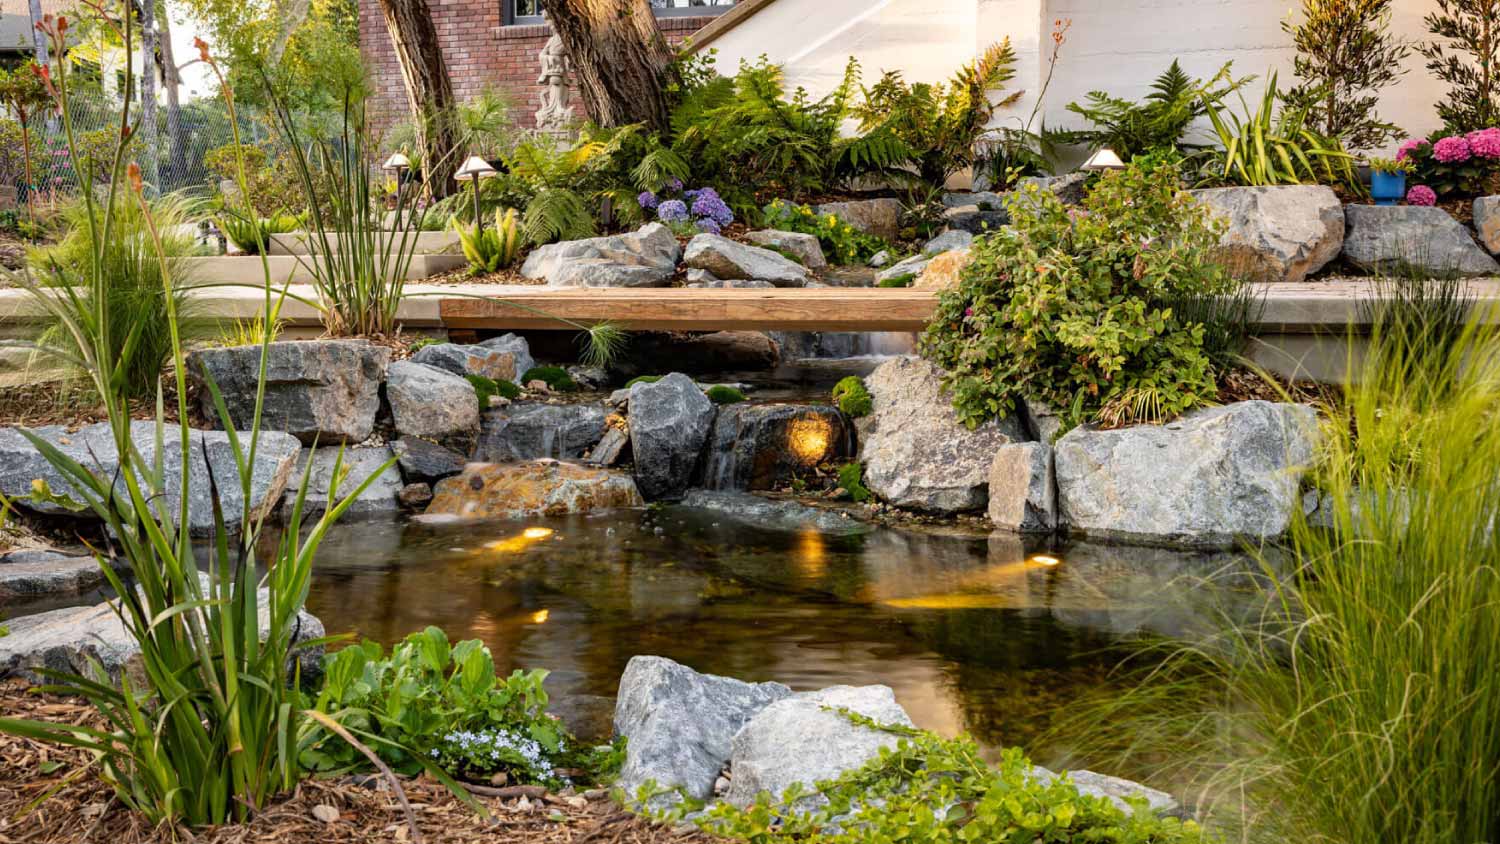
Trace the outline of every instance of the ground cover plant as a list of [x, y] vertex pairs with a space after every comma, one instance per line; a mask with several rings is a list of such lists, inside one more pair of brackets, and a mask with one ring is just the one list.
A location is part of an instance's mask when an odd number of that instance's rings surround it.
[[891, 245], [879, 237], [865, 233], [834, 214], [818, 214], [811, 207], [776, 199], [766, 205], [761, 212], [761, 226], [769, 228], [815, 235], [819, 240], [820, 246], [830, 261], [836, 264], [862, 264], [880, 252], [891, 250]]
[[1180, 190], [1180, 176], [1175, 166], [1136, 166], [1104, 176], [1078, 209], [1065, 207], [1051, 192], [1030, 187], [1010, 201], [1011, 227], [975, 240], [972, 260], [955, 287], [940, 294], [938, 309], [921, 341], [922, 354], [945, 369], [959, 419], [972, 426], [1012, 412], [1021, 397], [1038, 399], [1058, 408], [1069, 427], [1087, 421], [1115, 425], [1170, 418], [1212, 400], [1216, 392], [1213, 364], [1204, 350], [1205, 327], [1174, 312], [1172, 302], [1184, 296], [1210, 296], [1234, 291], [1237, 283], [1214, 255], [1223, 226]]

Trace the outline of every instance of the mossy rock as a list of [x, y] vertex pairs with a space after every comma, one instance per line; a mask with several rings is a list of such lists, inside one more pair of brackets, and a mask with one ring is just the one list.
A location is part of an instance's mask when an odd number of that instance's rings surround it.
[[630, 380], [624, 385], [624, 389], [628, 389], [639, 383], [645, 383], [647, 384], [659, 382], [664, 376], [658, 375], [648, 375], [634, 378]]
[[867, 415], [873, 410], [873, 399], [862, 380], [857, 376], [848, 376], [838, 382], [832, 390], [832, 400], [839, 410], [852, 418], [859, 418]]
[[563, 367], [550, 366], [537, 366], [530, 369], [521, 377], [522, 384], [528, 384], [534, 381], [542, 381], [551, 389], [558, 392], [571, 392], [576, 391], [580, 388]]
[[905, 288], [910, 286], [916, 278], [915, 274], [908, 273], [885, 279], [878, 282], [877, 286], [881, 288]]
[[745, 394], [737, 389], [721, 385], [714, 385], [705, 390], [705, 394], [715, 405], [724, 405], [740, 403], [747, 400]]

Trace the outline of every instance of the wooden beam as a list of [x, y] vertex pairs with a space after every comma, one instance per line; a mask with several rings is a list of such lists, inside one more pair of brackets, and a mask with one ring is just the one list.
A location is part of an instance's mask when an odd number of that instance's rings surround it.
[[564, 320], [585, 324], [609, 321], [631, 330], [714, 331], [727, 330], [834, 331], [922, 331], [935, 309], [937, 295], [933, 291], [869, 288], [764, 289], [635, 289], [607, 288], [558, 290], [538, 287], [535, 292], [508, 292], [504, 298], [444, 297], [439, 302], [441, 320], [451, 328], [530, 329], [565, 329], [570, 327]]
[[690, 36], [679, 51], [679, 55], [690, 55], [699, 51], [765, 7], [770, 5], [776, 0], [740, 0], [730, 10], [722, 14]]

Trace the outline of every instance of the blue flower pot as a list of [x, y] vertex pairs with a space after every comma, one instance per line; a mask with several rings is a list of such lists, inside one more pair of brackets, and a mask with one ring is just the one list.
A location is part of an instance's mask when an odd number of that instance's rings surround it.
[[1394, 206], [1405, 197], [1406, 189], [1406, 174], [1399, 172], [1387, 172], [1371, 171], [1371, 194], [1377, 205]]

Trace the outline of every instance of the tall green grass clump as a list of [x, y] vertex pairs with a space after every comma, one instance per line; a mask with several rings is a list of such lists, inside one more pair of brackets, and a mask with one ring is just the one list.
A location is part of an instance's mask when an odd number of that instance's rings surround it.
[[1408, 297], [1380, 305], [1364, 359], [1350, 355], [1350, 380], [1324, 426], [1316, 483], [1322, 502], [1315, 516], [1296, 519], [1289, 537], [1297, 566], [1277, 581], [1260, 613], [1226, 620], [1219, 635], [1203, 643], [1171, 643], [1138, 690], [1080, 717], [1095, 724], [1116, 716], [1130, 719], [1132, 737], [1109, 748], [1136, 762], [1153, 762], [1193, 785], [1211, 819], [1238, 840], [1424, 844], [1494, 841], [1500, 834], [1500, 682], [1494, 668], [1500, 658], [1500, 426], [1500, 337], [1490, 312], [1454, 323], [1451, 292], [1406, 290]]
[[[292, 644], [308, 591], [313, 558], [325, 533], [363, 487], [341, 501], [331, 490], [323, 518], [305, 525], [306, 475], [301, 482], [287, 527], [269, 560], [256, 555], [260, 523], [251, 511], [252, 470], [258, 449], [270, 332], [263, 333], [255, 413], [237, 428], [211, 381], [209, 388], [230, 444], [235, 471], [194, 478], [182, 336], [171, 262], [136, 165], [124, 166], [123, 142], [114, 149], [113, 178], [96, 201], [95, 185], [85, 183], [79, 235], [88, 242], [80, 262], [57, 266], [56, 288], [27, 284], [36, 302], [75, 346], [77, 362], [103, 400], [120, 466], [108, 474], [72, 459], [38, 436], [22, 432], [66, 480], [72, 497], [104, 524], [111, 554], [129, 563], [124, 575], [99, 556], [100, 569], [117, 596], [116, 612], [140, 649], [139, 670], [111, 680], [96, 661], [85, 677], [45, 670], [53, 684], [43, 690], [82, 697], [97, 707], [104, 724], [91, 726], [0, 718], [0, 731], [87, 749], [95, 758], [97, 776], [113, 787], [115, 798], [153, 824], [216, 824], [251, 815], [305, 774], [298, 760], [300, 744], [314, 731], [297, 683], [296, 648], [320, 646], [321, 640]], [[136, 313], [113, 311], [107, 304], [114, 278], [110, 254], [131, 250], [141, 265], [153, 263], [164, 295], [161, 325], [170, 338], [179, 424], [163, 422], [163, 394], [158, 391], [156, 423], [132, 423], [128, 407], [129, 356], [121, 356], [113, 337], [137, 336]], [[49, 82], [71, 150], [77, 152], [70, 102], [65, 22], [48, 16], [43, 26], [57, 59]], [[211, 543], [199, 549], [189, 536], [189, 486], [208, 483], [214, 529]], [[132, 73], [128, 70], [117, 137], [129, 138]], [[119, 15], [125, 57], [133, 56], [130, 17], [126, 8]], [[180, 449], [180, 474], [169, 475], [162, 460], [168, 449]], [[274, 320], [274, 300], [267, 271], [263, 320]], [[223, 505], [237, 485], [240, 512], [226, 515]], [[143, 424], [150, 428], [152, 449], [135, 436]], [[222, 79], [232, 127], [237, 127], [232, 98]], [[204, 44], [201, 58], [217, 71]], [[240, 161], [241, 194], [248, 196]]]

